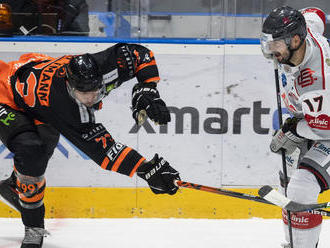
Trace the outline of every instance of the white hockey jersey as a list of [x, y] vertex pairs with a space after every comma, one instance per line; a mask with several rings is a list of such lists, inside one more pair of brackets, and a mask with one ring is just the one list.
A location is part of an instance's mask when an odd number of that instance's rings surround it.
[[283, 64], [279, 64], [279, 78], [282, 83], [281, 88], [281, 97], [287, 108], [294, 116], [304, 118], [297, 124], [297, 133], [303, 137], [314, 140], [330, 140], [330, 48], [327, 39], [319, 33], [320, 29], [315, 28], [315, 23], [310, 22], [306, 17], [308, 32], [306, 39], [306, 49], [305, 56], [301, 64], [295, 67]]

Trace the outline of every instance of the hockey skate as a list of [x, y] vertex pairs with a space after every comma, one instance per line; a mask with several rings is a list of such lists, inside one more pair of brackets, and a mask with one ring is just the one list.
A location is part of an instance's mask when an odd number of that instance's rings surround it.
[[22, 242], [21, 248], [41, 248], [43, 243], [43, 238], [50, 234], [45, 229], [36, 227], [25, 227], [25, 234], [24, 238]]
[[17, 192], [15, 188], [15, 183], [16, 177], [14, 173], [14, 171], [11, 176], [7, 179], [0, 181], [0, 200], [12, 208], [19, 212], [21, 212], [22, 207], [21, 206], [19, 202], [19, 197]]

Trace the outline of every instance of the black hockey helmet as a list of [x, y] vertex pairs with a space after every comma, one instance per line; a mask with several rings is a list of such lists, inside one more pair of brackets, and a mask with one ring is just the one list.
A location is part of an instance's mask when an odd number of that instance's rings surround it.
[[94, 58], [89, 54], [82, 54], [84, 55], [79, 55], [72, 58], [67, 66], [67, 72], [68, 82], [71, 88], [75, 89], [79, 91], [84, 92], [93, 91], [102, 88], [103, 79], [102, 75], [99, 70], [98, 66]]
[[273, 39], [293, 37], [295, 35], [299, 35], [302, 41], [307, 37], [307, 31], [305, 19], [301, 12], [292, 8], [288, 6], [284, 6], [282, 7], [276, 8], [271, 11], [269, 15], [263, 23], [262, 32], [268, 34], [272, 35]]
[[[290, 52], [290, 56], [287, 60], [287, 64], [291, 58], [294, 52], [300, 48], [304, 41], [307, 35], [307, 29], [305, 19], [301, 12], [292, 8], [288, 6], [284, 6], [277, 8], [273, 9], [263, 23], [261, 39], [261, 46], [263, 54], [267, 58], [271, 58], [272, 52], [270, 48], [277, 40], [283, 40], [285, 44]], [[291, 39], [297, 34], [300, 38], [300, 43], [298, 47], [294, 49], [291, 48]]]

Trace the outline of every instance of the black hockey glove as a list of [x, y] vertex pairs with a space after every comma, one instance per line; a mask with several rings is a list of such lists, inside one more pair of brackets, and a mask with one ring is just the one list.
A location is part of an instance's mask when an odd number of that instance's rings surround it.
[[162, 125], [167, 124], [170, 120], [170, 114], [168, 109], [164, 101], [160, 97], [159, 93], [156, 87], [156, 83], [139, 83], [134, 86], [132, 93], [132, 103], [133, 117], [138, 125], [139, 123], [139, 115], [140, 111], [145, 110], [149, 118], [156, 123]]
[[293, 118], [287, 118], [284, 123], [280, 130], [277, 131], [274, 135], [271, 142], [270, 147], [271, 151], [276, 153], [280, 151], [280, 149], [283, 149], [289, 154], [293, 153], [297, 147], [298, 147], [306, 140], [305, 138], [298, 135], [296, 131], [297, 123], [301, 120], [295, 117], [291, 117]]
[[174, 184], [174, 180], [180, 180], [179, 173], [175, 169], [170, 166], [168, 162], [161, 157], [159, 159], [158, 154], [155, 154], [154, 158], [150, 161], [143, 164], [138, 168], [137, 173], [138, 176], [147, 181], [148, 184], [153, 193], [158, 194], [162, 194], [166, 193], [172, 195], [176, 193], [179, 188]]

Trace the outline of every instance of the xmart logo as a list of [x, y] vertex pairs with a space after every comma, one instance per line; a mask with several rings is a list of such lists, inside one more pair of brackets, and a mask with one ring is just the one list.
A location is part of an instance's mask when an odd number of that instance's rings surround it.
[[[183, 134], [184, 132], [194, 134], [199, 134], [203, 131], [208, 134], [225, 134], [229, 132], [229, 128], [231, 125], [233, 134], [242, 134], [242, 125], [251, 126], [253, 130], [256, 134], [267, 135], [270, 133], [270, 128], [265, 123], [265, 121], [270, 114], [270, 108], [262, 107], [262, 101], [254, 101], [252, 107], [243, 107], [233, 110], [231, 118], [229, 115], [229, 111], [223, 108], [209, 107], [206, 110], [207, 117], [204, 119], [200, 117], [200, 110], [194, 107], [186, 106], [181, 108], [170, 106], [168, 108], [171, 114], [171, 124], [159, 126], [159, 134], [165, 134], [169, 133], [168, 128], [174, 122], [175, 134]], [[140, 129], [144, 129], [149, 134], [156, 134], [155, 126], [151, 124], [148, 118], [145, 123], [141, 126], [134, 125], [129, 132], [130, 134], [134, 134], [138, 133]], [[275, 110], [272, 115], [272, 126], [273, 130], [279, 129], [278, 114], [278, 110]], [[289, 111], [285, 108], [282, 108], [282, 114], [290, 115]], [[185, 123], [189, 123], [188, 128], [184, 128]]]

